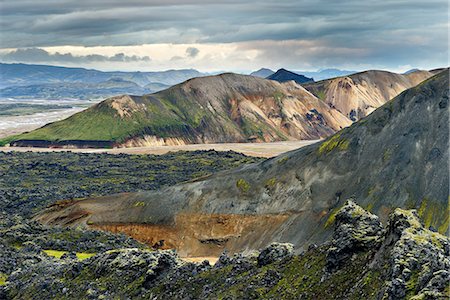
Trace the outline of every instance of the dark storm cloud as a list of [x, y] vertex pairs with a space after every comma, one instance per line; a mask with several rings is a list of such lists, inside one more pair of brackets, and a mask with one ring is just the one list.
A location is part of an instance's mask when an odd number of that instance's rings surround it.
[[[319, 50], [316, 57], [311, 53], [311, 58], [333, 60], [333, 48], [365, 48], [365, 54], [361, 59], [390, 63], [394, 58], [398, 64], [398, 59], [411, 62], [437, 55], [441, 59], [448, 51], [448, 31], [447, 0], [365, 0], [289, 0], [279, 1], [257, 0], [240, 1], [236, 0], [136, 0], [123, 1], [115, 0], [94, 1], [80, 0], [76, 1], [62, 0], [7, 0], [1, 2], [0, 39], [2, 48], [42, 47], [68, 45], [94, 46], [135, 45], [158, 43], [253, 43], [254, 47], [261, 41], [278, 41], [299, 40], [314, 41], [327, 47]], [[273, 54], [272, 59], [278, 56], [270, 49], [261, 48], [261, 57], [269, 53]], [[353, 57], [340, 54], [336, 58], [349, 60]], [[288, 49], [281, 49], [284, 54]], [[296, 57], [295, 53], [289, 57]]]
[[35, 48], [27, 48], [25, 49], [18, 49], [14, 51], [1, 55], [0, 56], [0, 60], [8, 62], [54, 62], [63, 63], [108, 62], [134, 62], [141, 61], [148, 62], [151, 60], [149, 56], [140, 57], [135, 55], [131, 56], [128, 56], [123, 53], [118, 53], [113, 56], [106, 56], [95, 54], [80, 56], [75, 56], [69, 53], [62, 54], [57, 52], [53, 54], [49, 53], [43, 49]]
[[[447, 0], [410, 0], [372, 1], [349, 0], [345, 1], [325, 0], [243, 1], [190, 0], [128, 1], [72, 1], [64, 0], [52, 1], [8, 0], [1, 2], [1, 17], [3, 47], [16, 47], [74, 45], [117, 45], [162, 42], [231, 42], [268, 39], [280, 40], [313, 38], [339, 35], [343, 35], [352, 40], [356, 39], [359, 33], [372, 33], [376, 39], [387, 30], [407, 29], [412, 33], [418, 28], [425, 28], [441, 23], [447, 23]], [[132, 33], [132, 37], [124, 40], [118, 38], [124, 34]], [[173, 32], [166, 41], [161, 32]]]
[[200, 50], [194, 47], [188, 47], [186, 50], [186, 55], [191, 58], [194, 58], [199, 54]]

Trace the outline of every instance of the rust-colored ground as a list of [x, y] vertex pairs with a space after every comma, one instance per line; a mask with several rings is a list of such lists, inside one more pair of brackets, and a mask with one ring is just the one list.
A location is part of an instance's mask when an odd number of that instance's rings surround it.
[[253, 249], [258, 248], [259, 243], [264, 242], [265, 236], [270, 237], [289, 216], [289, 214], [260, 215], [216, 214], [183, 213], [176, 216], [175, 220], [175, 224], [164, 226], [160, 225], [138, 224], [112, 224], [90, 225], [94, 228], [108, 231], [116, 233], [124, 233], [138, 240], [156, 248], [167, 249], [176, 249], [180, 256], [196, 258], [202, 260], [206, 257], [217, 257], [226, 249], [231, 252], [244, 248]]

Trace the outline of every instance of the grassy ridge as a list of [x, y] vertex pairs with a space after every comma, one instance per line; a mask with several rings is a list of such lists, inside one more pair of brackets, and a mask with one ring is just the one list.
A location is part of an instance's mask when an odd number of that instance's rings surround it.
[[[55, 141], [68, 140], [81, 140], [124, 141], [125, 139], [141, 132], [153, 133], [158, 134], [171, 129], [177, 129], [187, 125], [174, 114], [165, 109], [164, 105], [159, 104], [146, 105], [147, 111], [137, 112], [130, 116], [120, 117], [115, 109], [114, 109], [107, 103], [102, 103], [76, 114], [64, 120], [53, 123], [34, 131], [10, 138], [8, 140], [41, 140]], [[152, 113], [156, 108], [158, 106], [158, 113]]]
[[[239, 102], [247, 96], [252, 97], [261, 96], [269, 99], [274, 98], [279, 104], [284, 94], [280, 92], [273, 92], [274, 87], [269, 86], [268, 91], [259, 91], [254, 95], [245, 89], [245, 84], [241, 85], [241, 81], [249, 78], [234, 78], [235, 75], [229, 75], [231, 83], [227, 82], [225, 88], [220, 88], [224, 80], [220, 77], [215, 78], [213, 83], [198, 84], [196, 85], [182, 84], [154, 94], [142, 96], [121, 96], [108, 99], [66, 119], [46, 125], [36, 130], [0, 140], [0, 146], [16, 141], [42, 141], [53, 142], [76, 141], [97, 141], [121, 144], [131, 139], [137, 139], [147, 136], [155, 136], [159, 138], [178, 138], [190, 143], [210, 141], [221, 142], [242, 142], [255, 137], [263, 141], [267, 139], [284, 140], [288, 139], [287, 135], [279, 128], [270, 124], [256, 112], [240, 112]], [[251, 82], [256, 86], [265, 86], [262, 82]]]

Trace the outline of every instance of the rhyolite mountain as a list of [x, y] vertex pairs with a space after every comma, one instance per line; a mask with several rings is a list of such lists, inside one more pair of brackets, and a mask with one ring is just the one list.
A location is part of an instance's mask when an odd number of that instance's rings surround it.
[[249, 74], [252, 76], [254, 76], [262, 78], [266, 78], [271, 75], [275, 73], [276, 72], [270, 69], [264, 68], [262, 68], [258, 70], [251, 73]]
[[349, 119], [314, 96], [295, 82], [281, 83], [251, 76], [228, 73], [216, 76], [196, 78], [157, 93], [141, 96], [118, 96], [108, 99], [64, 120], [52, 123], [31, 132], [8, 138], [7, 143], [18, 146], [53, 146], [110, 147], [204, 143], [276, 141], [287, 140], [314, 139], [323, 138], [351, 124]]
[[417, 210], [426, 227], [443, 233], [448, 232], [449, 218], [449, 163], [449, 69], [405, 91], [366, 117], [323, 141], [262, 162], [215, 174], [209, 177], [155, 191], [119, 194], [96, 198], [58, 203], [42, 212], [36, 219], [46, 224], [78, 226], [82, 225], [117, 232], [125, 232], [148, 243], [176, 249], [183, 255], [206, 256], [219, 254], [224, 248], [233, 252], [248, 249], [258, 249], [273, 241], [293, 243], [297, 250], [312, 243], [322, 243], [332, 234], [330, 228], [336, 213], [350, 197], [361, 206], [378, 215], [384, 223], [389, 213], [398, 207]]
[[329, 79], [312, 83], [307, 83], [302, 85], [308, 90], [334, 108], [335, 108], [354, 121], [358, 120], [366, 116], [374, 110], [388, 101], [403, 91], [416, 85], [435, 74], [437, 72], [421, 71], [416, 71], [406, 74], [398, 74], [385, 71], [374, 70], [370, 70], [346, 76]]
[[303, 83], [313, 82], [314, 80], [313, 78], [309, 78], [303, 75], [297, 74], [295, 73], [282, 68], [278, 70], [273, 74], [265, 78], [283, 83], [284, 82], [290, 81], [294, 81], [299, 84], [305, 84]]

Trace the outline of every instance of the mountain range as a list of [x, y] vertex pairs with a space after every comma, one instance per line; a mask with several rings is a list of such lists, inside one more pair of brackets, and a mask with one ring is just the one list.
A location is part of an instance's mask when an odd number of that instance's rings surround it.
[[[316, 81], [332, 78], [350, 75], [354, 73], [357, 73], [357, 71], [353, 71], [336, 69], [331, 68], [329, 69], [324, 69], [316, 71], [293, 71], [293, 73], [300, 74], [306, 77], [308, 77], [312, 78]], [[272, 70], [267, 68], [262, 68], [258, 70], [251, 73], [250, 75], [263, 78], [266, 78], [271, 75], [275, 73], [276, 72]]]
[[316, 71], [294, 71], [295, 73], [304, 75], [305, 76], [310, 77], [317, 81], [333, 78], [337, 77], [346, 76], [356, 73], [358, 71], [343, 70], [332, 68], [328, 68], [330, 69], [324, 69]]
[[334, 109], [330, 107], [294, 82], [283, 83], [251, 76], [228, 73], [220, 75], [192, 79], [163, 91], [145, 96], [117, 96], [106, 100], [64, 120], [49, 124], [41, 128], [9, 139], [12, 145], [93, 146], [105, 145], [110, 147], [123, 146], [167, 145], [203, 143], [244, 142], [264, 142], [286, 140], [311, 139], [323, 138], [342, 128], [351, 124], [350, 120]]
[[381, 71], [368, 71], [348, 76], [300, 85], [292, 81], [283, 83], [251, 76], [228, 73], [220, 75], [196, 78], [156, 93], [142, 96], [117, 96], [106, 100], [86, 110], [61, 121], [55, 122], [33, 131], [1, 140], [0, 144], [9, 144], [17, 146], [70, 147], [118, 147], [235, 142], [262, 142], [307, 139], [317, 139], [326, 137], [366, 115], [404, 90], [417, 84], [437, 72], [419, 71], [404, 75]]
[[386, 221], [389, 213], [397, 207], [415, 209], [425, 223], [426, 228], [444, 233], [448, 230], [448, 202], [449, 176], [448, 171], [449, 137], [449, 71], [445, 70], [413, 88], [408, 89], [361, 120], [320, 142], [259, 163], [245, 166], [156, 191], [121, 194], [55, 204], [37, 217], [39, 221], [53, 225], [90, 226], [97, 228], [128, 233], [136, 238], [149, 238], [156, 243], [162, 240], [162, 244], [177, 249], [181, 255], [218, 255], [225, 248], [232, 252], [263, 247], [272, 241], [291, 242], [297, 250], [309, 244], [324, 242], [332, 234], [331, 226], [337, 213], [349, 197], [367, 210], [379, 215], [382, 221]]
[[158, 72], [106, 72], [95, 70], [80, 68], [72, 68], [55, 66], [20, 64], [12, 64], [0, 63], [0, 97], [9, 98], [34, 98], [49, 99], [72, 98], [83, 99], [100, 98], [104, 98], [119, 94], [136, 94], [140, 95], [158, 91], [191, 78], [207, 75], [196, 70], [191, 69], [181, 70], [170, 70]]

